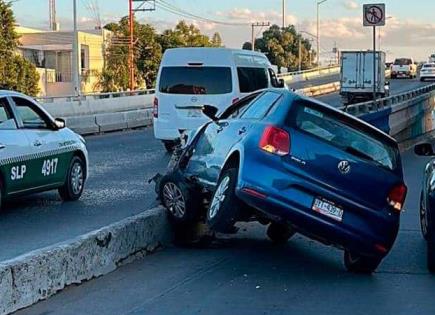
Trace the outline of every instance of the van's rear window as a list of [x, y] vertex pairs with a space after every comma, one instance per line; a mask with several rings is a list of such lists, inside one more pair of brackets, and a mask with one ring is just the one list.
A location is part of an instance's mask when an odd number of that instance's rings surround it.
[[390, 170], [395, 170], [397, 166], [399, 153], [397, 148], [386, 141], [382, 141], [379, 137], [375, 137], [359, 128], [348, 123], [340, 119], [341, 115], [335, 115], [323, 110], [319, 106], [314, 106], [308, 101], [298, 100], [294, 102], [290, 120], [293, 126], [302, 131], [323, 140], [355, 156], [378, 164]]
[[232, 93], [232, 82], [231, 67], [185, 67], [164, 67], [161, 72], [159, 85], [161, 93], [174, 94], [204, 94], [211, 95]]
[[404, 66], [406, 65], [410, 65], [412, 64], [412, 60], [411, 59], [403, 58], [399, 58], [401, 59], [396, 59], [394, 63], [394, 65]]

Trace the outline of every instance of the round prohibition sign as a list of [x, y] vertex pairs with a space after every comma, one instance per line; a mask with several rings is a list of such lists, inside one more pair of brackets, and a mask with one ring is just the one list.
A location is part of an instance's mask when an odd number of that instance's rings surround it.
[[379, 23], [383, 20], [384, 16], [383, 10], [379, 7], [375, 5], [370, 7], [369, 8], [365, 14], [365, 18], [367, 22], [374, 25]]

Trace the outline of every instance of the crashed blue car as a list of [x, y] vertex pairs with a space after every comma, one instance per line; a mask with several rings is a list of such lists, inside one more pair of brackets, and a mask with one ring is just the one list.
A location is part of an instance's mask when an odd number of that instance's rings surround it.
[[213, 106], [204, 106], [203, 113], [211, 120], [189, 136], [187, 142], [175, 155], [169, 172], [161, 178], [159, 185], [159, 196], [174, 222], [185, 225], [203, 219], [212, 230], [225, 233], [233, 232], [236, 222], [254, 220], [268, 225], [267, 234], [272, 241], [284, 243], [297, 232], [328, 245], [344, 249], [344, 264], [349, 271], [361, 273], [373, 273], [391, 249], [398, 233], [402, 207], [405, 201], [407, 190], [404, 181], [400, 153], [396, 141], [387, 134], [352, 116], [312, 99], [301, 96], [286, 90], [267, 89], [253, 94], [239, 101], [219, 115]]

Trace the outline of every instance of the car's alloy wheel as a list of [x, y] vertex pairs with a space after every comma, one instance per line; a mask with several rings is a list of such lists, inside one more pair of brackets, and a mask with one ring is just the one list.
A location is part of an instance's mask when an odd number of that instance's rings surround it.
[[237, 197], [235, 193], [238, 173], [238, 170], [233, 168], [224, 171], [219, 180], [211, 202], [207, 212], [207, 222], [211, 229], [218, 232], [227, 233], [234, 233], [234, 225], [239, 218], [242, 207], [241, 202]]
[[74, 201], [79, 199], [83, 193], [85, 181], [85, 165], [83, 160], [79, 156], [74, 156], [71, 161], [69, 167], [65, 184], [59, 189], [59, 193], [61, 197], [64, 201]]
[[183, 194], [179, 187], [175, 183], [171, 182], [166, 182], [163, 187], [163, 199], [162, 201], [164, 205], [170, 212], [174, 217], [179, 218], [183, 218], [186, 213], [186, 205]]
[[225, 200], [226, 197], [226, 193], [229, 187], [230, 178], [229, 176], [225, 176], [221, 181], [213, 197], [212, 204], [211, 202], [209, 213], [209, 218], [211, 219], [215, 218], [222, 204]]
[[425, 240], [428, 240], [428, 220], [427, 211], [424, 206], [423, 199], [423, 193], [421, 193], [420, 200], [420, 222], [422, 234]]
[[199, 222], [200, 216], [203, 215], [203, 199], [200, 193], [196, 192], [195, 188], [191, 184], [187, 183], [183, 175], [176, 172], [171, 172], [161, 178], [160, 182], [158, 184], [158, 190], [159, 198], [163, 205], [168, 211], [170, 216], [170, 220], [175, 224], [180, 225], [184, 227]]

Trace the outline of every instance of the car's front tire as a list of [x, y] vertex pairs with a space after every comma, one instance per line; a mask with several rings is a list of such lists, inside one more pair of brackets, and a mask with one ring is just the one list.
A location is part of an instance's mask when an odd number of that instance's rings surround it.
[[74, 156], [71, 160], [67, 175], [65, 184], [58, 190], [61, 197], [64, 201], [74, 201], [78, 200], [81, 196], [83, 192], [85, 181], [85, 163], [79, 156]]
[[429, 233], [427, 237], [427, 266], [428, 270], [432, 273], [435, 273], [435, 233]]
[[273, 222], [268, 226], [267, 231], [267, 235], [272, 242], [278, 245], [282, 245], [287, 243], [290, 238], [296, 233], [290, 226], [283, 224]]
[[223, 233], [228, 233], [234, 231], [234, 225], [238, 219], [241, 207], [240, 202], [235, 193], [238, 174], [238, 170], [234, 168], [224, 171], [222, 175], [221, 175], [214, 193], [209, 207], [207, 211], [207, 222], [211, 229]]
[[197, 223], [201, 214], [202, 202], [201, 196], [199, 194], [195, 194], [185, 181], [183, 177], [177, 173], [169, 173], [162, 178], [159, 184], [159, 197], [163, 205], [169, 212], [171, 222], [175, 224], [184, 226]]
[[345, 249], [344, 256], [344, 262], [346, 269], [350, 272], [364, 274], [372, 274], [377, 268], [383, 259], [379, 257], [369, 257], [351, 253]]

